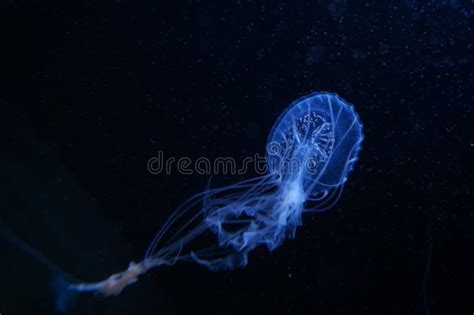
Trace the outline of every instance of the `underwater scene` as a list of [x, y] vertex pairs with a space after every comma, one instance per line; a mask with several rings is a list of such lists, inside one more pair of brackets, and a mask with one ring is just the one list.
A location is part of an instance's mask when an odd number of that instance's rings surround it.
[[335, 314], [472, 314], [474, 310], [474, 135], [473, 0], [437, 0], [359, 1], [349, 0], [281, 1], [135, 1], [123, 0], [85, 1], [7, 1], [0, 4], [0, 122], [2, 126], [0, 168], [0, 315], [59, 314], [272, 314], [276, 315]]

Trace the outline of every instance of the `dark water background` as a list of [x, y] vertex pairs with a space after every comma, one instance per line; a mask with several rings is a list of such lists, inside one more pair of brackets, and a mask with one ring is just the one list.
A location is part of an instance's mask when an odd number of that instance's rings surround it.
[[[171, 157], [229, 156], [238, 159], [264, 152], [267, 133], [278, 116], [294, 99], [313, 91], [334, 91], [355, 105], [364, 125], [366, 137], [360, 157], [339, 203], [327, 213], [306, 215], [296, 237], [271, 254], [263, 247], [251, 254], [248, 268], [216, 274], [192, 263], [153, 271], [117, 297], [106, 299], [90, 297], [82, 299], [70, 314], [321, 314], [470, 314], [474, 311], [473, 230], [474, 133], [472, 1], [350, 1], [106, 1], [5, 1], [0, 4], [0, 114], [2, 149], [0, 159], [0, 221], [66, 271], [83, 280], [97, 280], [122, 269], [133, 259], [139, 259], [162, 221], [187, 197], [202, 190], [209, 176], [173, 174], [149, 174], [146, 162], [161, 150]], [[3, 240], [0, 244], [0, 314], [53, 314], [46, 269]], [[215, 176], [217, 184], [230, 184], [240, 176]]]

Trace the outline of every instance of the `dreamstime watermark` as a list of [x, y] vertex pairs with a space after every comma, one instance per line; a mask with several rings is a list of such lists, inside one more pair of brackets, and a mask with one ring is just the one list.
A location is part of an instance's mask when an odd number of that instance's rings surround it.
[[254, 171], [259, 175], [267, 174], [267, 159], [259, 154], [252, 156], [246, 157], [239, 161], [231, 157], [217, 157], [212, 159], [203, 156], [193, 159], [186, 157], [177, 158], [172, 156], [166, 157], [163, 151], [160, 150], [156, 156], [149, 159], [147, 165], [148, 171], [152, 174], [159, 174], [163, 173], [168, 175], [176, 171], [177, 172], [183, 175], [191, 175], [195, 174], [204, 175], [212, 175], [216, 174], [229, 175], [240, 175], [248, 173], [250, 169]]
[[150, 158], [147, 163], [147, 168], [150, 173], [155, 175], [163, 173], [167, 175], [177, 172], [183, 175], [191, 175], [195, 174], [202, 175], [214, 175], [218, 174], [225, 175], [242, 175], [251, 171], [258, 175], [264, 175], [268, 173], [268, 168], [274, 168], [277, 164], [279, 168], [285, 168], [286, 171], [292, 172], [300, 170], [303, 165], [308, 173], [315, 172], [319, 163], [314, 157], [306, 159], [294, 154], [294, 149], [289, 150], [277, 143], [271, 143], [267, 146], [266, 157], [257, 153], [239, 160], [232, 157], [222, 157], [210, 158], [202, 156], [193, 159], [189, 157], [182, 157], [166, 156], [164, 151], [160, 150], [156, 156]]

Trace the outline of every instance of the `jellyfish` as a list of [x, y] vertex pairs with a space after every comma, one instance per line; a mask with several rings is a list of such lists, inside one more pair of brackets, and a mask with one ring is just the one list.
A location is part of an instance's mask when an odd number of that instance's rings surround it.
[[151, 241], [142, 261], [130, 263], [126, 270], [112, 275], [105, 280], [93, 283], [69, 283], [65, 288], [70, 291], [99, 293], [106, 296], [117, 295], [127, 286], [137, 281], [139, 277], [151, 269], [163, 266], [171, 266], [183, 261], [194, 262], [213, 271], [230, 269], [247, 266], [249, 253], [259, 246], [265, 246], [272, 252], [288, 238], [294, 238], [297, 228], [302, 225], [302, 214], [308, 212], [321, 212], [330, 209], [338, 200], [348, 176], [357, 160], [363, 139], [363, 128], [359, 117], [352, 106], [336, 94], [324, 92], [316, 92], [303, 97], [292, 103], [280, 116], [272, 128], [267, 142], [266, 153], [267, 171], [265, 175], [245, 180], [221, 188], [211, 188], [210, 182], [204, 191], [189, 198], [168, 217]]

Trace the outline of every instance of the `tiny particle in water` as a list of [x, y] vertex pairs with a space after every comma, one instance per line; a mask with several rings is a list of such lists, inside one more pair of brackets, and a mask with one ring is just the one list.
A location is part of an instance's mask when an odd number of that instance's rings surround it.
[[311, 65], [316, 64], [321, 62], [324, 56], [325, 52], [325, 51], [324, 47], [318, 44], [315, 44], [309, 48], [306, 59], [306, 63], [307, 65]]

